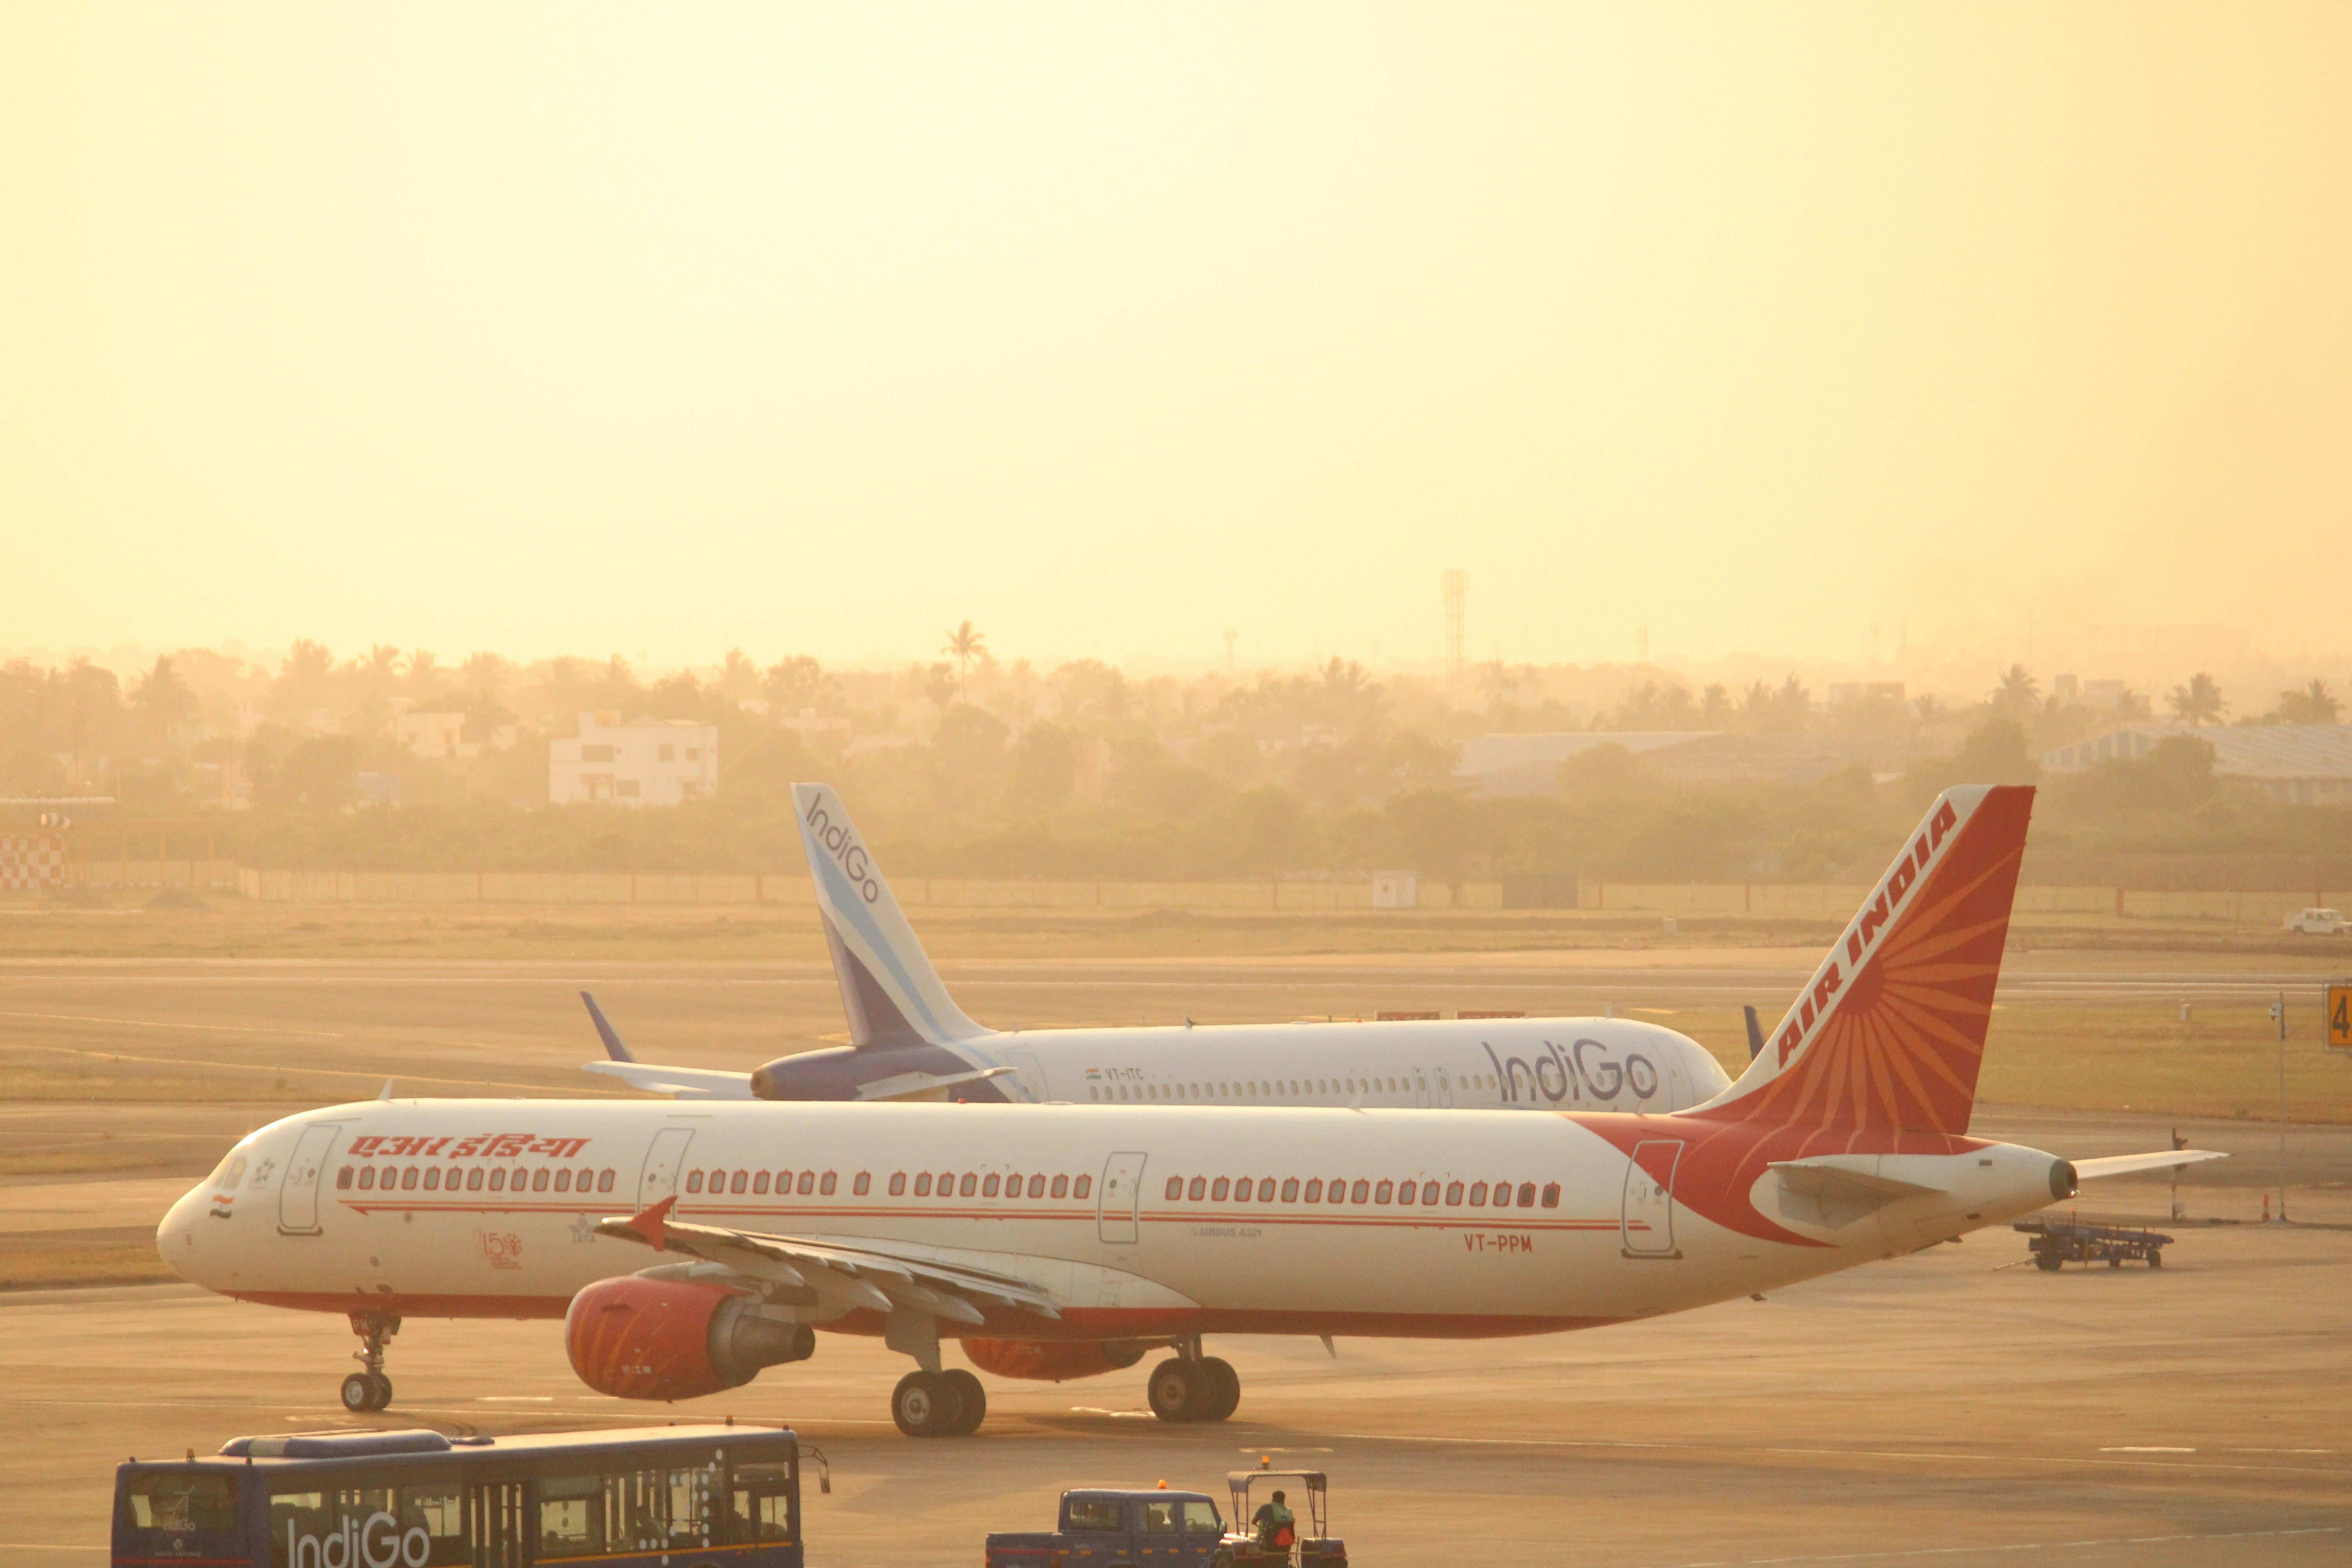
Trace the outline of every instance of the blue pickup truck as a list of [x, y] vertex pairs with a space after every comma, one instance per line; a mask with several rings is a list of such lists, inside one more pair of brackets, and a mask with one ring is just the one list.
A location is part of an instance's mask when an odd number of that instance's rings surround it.
[[1052, 1532], [990, 1533], [985, 1543], [986, 1568], [1220, 1568], [1233, 1561], [1225, 1525], [1213, 1500], [1204, 1494], [1164, 1489], [1129, 1490], [1088, 1489], [1064, 1492], [1057, 1528]]
[[[1158, 1488], [1151, 1489], [1083, 1489], [1064, 1492], [1057, 1529], [1053, 1532], [989, 1534], [985, 1542], [985, 1568], [1349, 1568], [1345, 1542], [1328, 1534], [1328, 1478], [1321, 1472], [1272, 1469], [1268, 1459], [1258, 1469], [1231, 1472], [1226, 1477], [1235, 1520], [1230, 1528], [1208, 1495]], [[1278, 1515], [1258, 1533], [1250, 1533], [1254, 1487], [1287, 1479], [1305, 1489], [1306, 1519]]]

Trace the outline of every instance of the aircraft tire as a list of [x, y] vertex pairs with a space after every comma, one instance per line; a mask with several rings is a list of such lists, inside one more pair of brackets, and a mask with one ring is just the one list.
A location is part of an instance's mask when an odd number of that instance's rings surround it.
[[1164, 1422], [1174, 1424], [1206, 1420], [1216, 1397], [1216, 1385], [1199, 1363], [1181, 1358], [1171, 1358], [1154, 1367], [1147, 1381], [1147, 1398], [1155, 1415]]
[[961, 1417], [961, 1401], [954, 1385], [942, 1376], [918, 1370], [904, 1376], [894, 1390], [890, 1405], [894, 1422], [904, 1435], [916, 1437], [951, 1436]]
[[1241, 1392], [1238, 1374], [1230, 1363], [1220, 1358], [1207, 1357], [1198, 1363], [1201, 1370], [1209, 1379], [1214, 1391], [1214, 1397], [1202, 1415], [1202, 1420], [1223, 1421], [1231, 1417], [1237, 1409]]
[[379, 1411], [387, 1409], [394, 1399], [394, 1385], [387, 1375], [379, 1373], [371, 1374], [375, 1386], [373, 1409]]
[[973, 1373], [962, 1368], [953, 1368], [940, 1374], [940, 1381], [952, 1389], [959, 1406], [958, 1417], [946, 1435], [960, 1436], [970, 1436], [976, 1432], [985, 1418], [987, 1401], [984, 1387]]
[[375, 1379], [372, 1373], [352, 1373], [343, 1380], [341, 1388], [341, 1399], [345, 1410], [355, 1414], [377, 1410]]

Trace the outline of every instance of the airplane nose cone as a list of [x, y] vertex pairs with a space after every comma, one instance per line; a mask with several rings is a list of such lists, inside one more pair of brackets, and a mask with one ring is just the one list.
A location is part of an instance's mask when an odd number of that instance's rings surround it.
[[162, 1219], [156, 1230], [156, 1243], [161, 1258], [176, 1275], [197, 1283], [194, 1268], [194, 1222], [201, 1213], [202, 1193], [193, 1190], [175, 1203]]

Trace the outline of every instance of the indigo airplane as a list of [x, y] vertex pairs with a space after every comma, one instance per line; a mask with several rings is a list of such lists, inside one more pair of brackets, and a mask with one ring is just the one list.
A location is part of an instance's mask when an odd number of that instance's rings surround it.
[[611, 1058], [586, 1068], [679, 1100], [949, 1100], [982, 1101], [1673, 1111], [1716, 1098], [1731, 1082], [1713, 1056], [1694, 1039], [1654, 1024], [1619, 1018], [1486, 1018], [998, 1031], [974, 1022], [950, 998], [835, 793], [824, 784], [797, 784], [793, 792], [820, 912], [849, 1025], [850, 1045], [782, 1057], [746, 1074], [637, 1062], [592, 1000], [587, 1003]]
[[[719, 1393], [814, 1352], [816, 1331], [874, 1335], [917, 1363], [892, 1394], [893, 1419], [910, 1436], [965, 1435], [982, 1422], [986, 1392], [972, 1371], [943, 1364], [943, 1338], [993, 1376], [1062, 1381], [1130, 1367], [1155, 1346], [1173, 1351], [1146, 1378], [1150, 1405], [1164, 1421], [1223, 1420], [1241, 1396], [1234, 1368], [1202, 1346], [1213, 1333], [1490, 1338], [1602, 1326], [1737, 1299], [1991, 1227], [2074, 1194], [2080, 1181], [2216, 1157], [2188, 1150], [2081, 1162], [1970, 1135], [1969, 1123], [2033, 792], [1972, 785], [1941, 796], [1736, 1084], [1685, 1111], [1342, 1109], [1172, 1090], [1172, 1085], [1274, 1078], [1240, 1061], [1162, 1080], [1168, 1092], [1080, 1105], [380, 1100], [298, 1114], [252, 1134], [169, 1211], [157, 1234], [163, 1258], [187, 1279], [241, 1300], [347, 1315], [364, 1344], [342, 1397], [354, 1411], [387, 1405], [383, 1342], [410, 1317], [562, 1320], [572, 1365], [588, 1386], [617, 1397], [667, 1401]], [[894, 975], [882, 994], [951, 1039], [966, 1029], [944, 998]], [[1289, 1068], [1303, 1086], [1371, 1068]], [[875, 937], [854, 924], [839, 939], [854, 955]], [[851, 859], [840, 881], [871, 911]]]

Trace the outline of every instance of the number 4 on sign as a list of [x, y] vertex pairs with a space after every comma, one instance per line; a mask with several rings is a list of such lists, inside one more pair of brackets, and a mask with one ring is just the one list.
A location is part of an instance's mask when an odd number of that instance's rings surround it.
[[2333, 1050], [2352, 1051], [2352, 983], [2329, 984], [2326, 988], [2326, 1039], [2327, 1047]]

